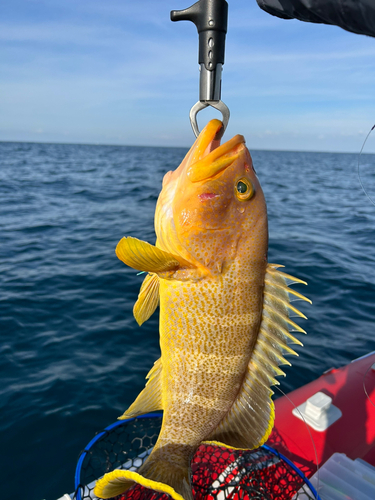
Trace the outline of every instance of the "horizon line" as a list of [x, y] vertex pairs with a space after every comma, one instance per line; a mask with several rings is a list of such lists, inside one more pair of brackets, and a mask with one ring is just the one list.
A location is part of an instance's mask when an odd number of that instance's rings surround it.
[[[0, 139], [0, 143], [10, 143], [33, 144], [62, 145], [92, 146], [109, 147], [124, 147], [147, 148], [157, 148], [180, 149], [185, 149], [189, 150], [191, 146], [174, 146], [152, 145], [142, 145], [120, 144], [113, 144], [76, 142], [59, 142], [37, 141], [8, 140]], [[287, 149], [274, 149], [256, 148], [252, 148], [248, 150], [251, 151], [285, 152], [306, 153], [317, 153], [326, 154], [331, 153], [335, 154], [370, 155], [374, 155], [375, 151], [371, 152], [357, 151], [359, 152], [347, 151], [335, 151], [309, 150]]]

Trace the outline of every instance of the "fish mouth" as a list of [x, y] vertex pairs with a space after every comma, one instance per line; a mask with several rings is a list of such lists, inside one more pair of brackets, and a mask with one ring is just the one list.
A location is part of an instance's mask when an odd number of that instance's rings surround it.
[[203, 181], [216, 176], [232, 164], [241, 154], [245, 147], [245, 138], [241, 135], [237, 135], [225, 143], [220, 146], [220, 140], [223, 134], [223, 123], [218, 120], [211, 120], [198, 137], [192, 155], [190, 165], [187, 170], [187, 176], [192, 183]]

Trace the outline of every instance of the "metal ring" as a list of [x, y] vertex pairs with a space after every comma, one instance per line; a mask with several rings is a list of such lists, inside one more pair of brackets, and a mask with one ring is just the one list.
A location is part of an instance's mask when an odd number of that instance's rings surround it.
[[216, 109], [221, 112], [223, 119], [223, 130], [224, 132], [229, 122], [230, 112], [227, 106], [220, 100], [218, 101], [199, 101], [191, 108], [190, 113], [190, 120], [193, 131], [196, 137], [200, 134], [197, 122], [197, 116], [198, 112], [207, 107], [210, 106]]

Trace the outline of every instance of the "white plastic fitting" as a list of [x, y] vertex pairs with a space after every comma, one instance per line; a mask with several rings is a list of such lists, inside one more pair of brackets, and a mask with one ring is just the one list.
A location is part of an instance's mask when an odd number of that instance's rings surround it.
[[332, 404], [332, 398], [322, 392], [318, 392], [312, 396], [305, 402], [296, 408], [292, 410], [293, 415], [302, 420], [303, 420], [316, 431], [323, 432], [342, 416], [342, 413], [340, 409]]

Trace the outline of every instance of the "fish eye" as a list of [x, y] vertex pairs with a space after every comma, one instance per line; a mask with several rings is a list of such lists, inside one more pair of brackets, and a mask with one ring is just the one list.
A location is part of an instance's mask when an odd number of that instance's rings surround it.
[[254, 188], [252, 184], [248, 179], [244, 178], [243, 178], [236, 182], [235, 191], [236, 196], [239, 200], [244, 201], [249, 200], [254, 194]]

